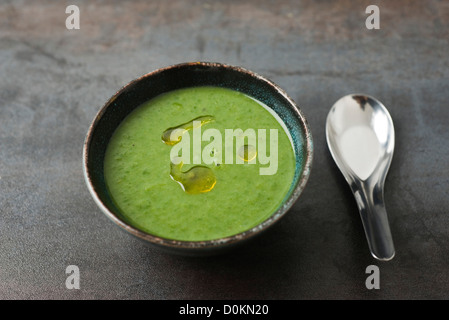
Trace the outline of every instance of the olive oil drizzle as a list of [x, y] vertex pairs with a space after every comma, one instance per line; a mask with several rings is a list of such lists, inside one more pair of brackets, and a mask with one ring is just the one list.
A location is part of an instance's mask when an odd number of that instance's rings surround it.
[[195, 123], [199, 122], [199, 126], [202, 126], [207, 123], [214, 121], [214, 117], [212, 116], [206, 115], [208, 116], [201, 116], [194, 119], [178, 126], [169, 128], [163, 132], [162, 137], [163, 142], [168, 145], [172, 146], [180, 142], [182, 138], [179, 136], [178, 140], [171, 140], [171, 134], [176, 130], [183, 130], [182, 133], [184, 133], [195, 128]]
[[[193, 194], [198, 194], [211, 191], [216, 186], [216, 176], [211, 168], [204, 166], [195, 166], [184, 172], [182, 171], [183, 163], [175, 164], [170, 160], [170, 176], [174, 181], [178, 182], [186, 193]], [[170, 146], [176, 145], [178, 143], [182, 140], [182, 134], [199, 126], [201, 126], [214, 120], [214, 116], [201, 116], [178, 126], [169, 128], [162, 133], [162, 141], [166, 144]], [[183, 130], [181, 135], [178, 135], [178, 140], [171, 140], [171, 135], [174, 131], [179, 129]]]

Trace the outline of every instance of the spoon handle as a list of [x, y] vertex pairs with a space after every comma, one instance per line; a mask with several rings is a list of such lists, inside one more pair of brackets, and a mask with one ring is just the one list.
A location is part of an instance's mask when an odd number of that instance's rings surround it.
[[392, 259], [395, 254], [395, 250], [391, 233], [384, 201], [382, 188], [377, 185], [371, 188], [363, 184], [361, 187], [353, 190], [354, 195], [357, 203], [370, 250], [373, 257], [382, 261], [387, 261]]

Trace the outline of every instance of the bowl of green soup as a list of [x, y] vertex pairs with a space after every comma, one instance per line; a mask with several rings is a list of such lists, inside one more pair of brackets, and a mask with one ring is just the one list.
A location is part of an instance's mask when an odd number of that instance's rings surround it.
[[129, 83], [112, 96], [100, 110], [89, 128], [84, 146], [83, 163], [85, 179], [89, 190], [95, 201], [106, 216], [122, 229], [142, 240], [171, 252], [189, 255], [201, 255], [221, 252], [256, 236], [277, 222], [285, 215], [302, 193], [310, 174], [313, 150], [312, 136], [304, 115], [291, 98], [274, 83], [259, 75], [243, 68], [216, 63], [193, 62], [175, 65], [153, 71]]

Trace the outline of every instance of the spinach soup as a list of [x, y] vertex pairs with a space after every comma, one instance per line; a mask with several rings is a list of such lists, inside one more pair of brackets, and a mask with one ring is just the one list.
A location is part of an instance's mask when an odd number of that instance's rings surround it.
[[217, 239], [241, 233], [254, 227], [272, 215], [282, 203], [291, 187], [295, 172], [295, 154], [288, 131], [278, 116], [265, 105], [246, 95], [233, 90], [217, 87], [191, 87], [162, 94], [139, 106], [124, 119], [109, 141], [104, 162], [105, 181], [112, 199], [126, 221], [140, 230], [163, 238], [187, 241], [200, 241]]

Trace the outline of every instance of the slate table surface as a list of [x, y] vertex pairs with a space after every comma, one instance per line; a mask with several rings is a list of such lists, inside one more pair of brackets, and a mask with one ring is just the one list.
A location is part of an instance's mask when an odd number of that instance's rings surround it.
[[[449, 298], [449, 42], [449, 1], [225, 1], [72, 1], [80, 8], [80, 30], [68, 30], [65, 26], [67, 2], [39, 1], [0, 1], [0, 299], [445, 299]], [[241, 66], [267, 77], [283, 88], [298, 104], [307, 118], [313, 134], [315, 152], [312, 172], [304, 193], [284, 219], [253, 241], [225, 255], [203, 258], [187, 258], [163, 253], [120, 230], [99, 210], [88, 192], [82, 172], [82, 149], [87, 130], [96, 113], [109, 97], [129, 81], [158, 68], [187, 61], [212, 61]], [[370, 256], [355, 202], [349, 188], [333, 161], [327, 148], [324, 127], [327, 114], [333, 103], [343, 95], [361, 92], [375, 96], [385, 104], [392, 116], [396, 132], [395, 155], [386, 181], [385, 198], [397, 253], [391, 262], [379, 262]], [[380, 8], [380, 30], [367, 30], [365, 8], [372, 3]], [[66, 289], [66, 268], [74, 264], [80, 269], [80, 290]], [[365, 284], [369, 264], [379, 266], [380, 289], [368, 290]]]

